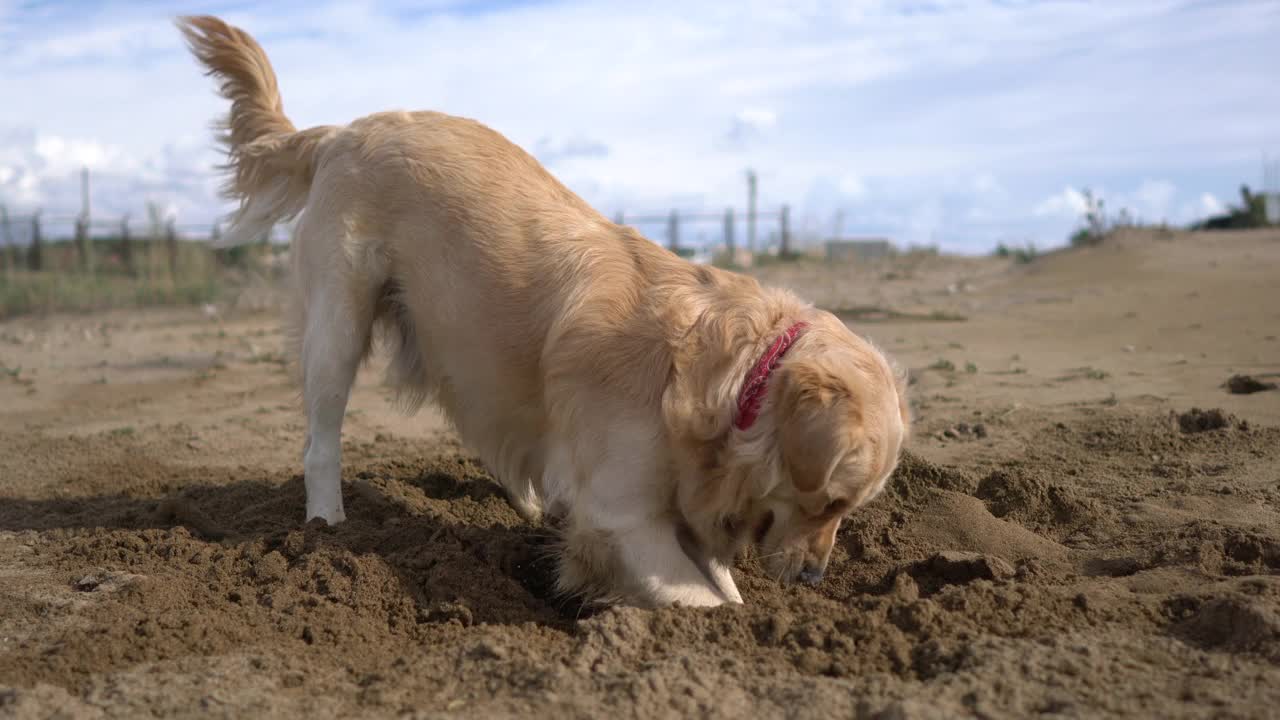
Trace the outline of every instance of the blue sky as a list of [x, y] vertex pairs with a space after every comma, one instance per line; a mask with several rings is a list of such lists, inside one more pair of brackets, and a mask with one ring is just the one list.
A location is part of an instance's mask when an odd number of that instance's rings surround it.
[[[146, 201], [160, 202], [183, 223], [209, 223], [228, 206], [217, 197], [209, 122], [226, 108], [184, 49], [169, 19], [187, 11], [219, 13], [257, 36], [276, 65], [287, 112], [298, 126], [343, 122], [379, 109], [434, 109], [481, 119], [539, 157], [567, 184], [604, 212], [720, 211], [745, 205], [745, 169], [758, 171], [762, 208], [790, 203], [794, 226], [808, 237], [876, 234], [901, 243], [936, 243], [949, 250], [983, 252], [1000, 242], [1060, 245], [1077, 221], [1080, 188], [1089, 187], [1145, 220], [1184, 223], [1235, 202], [1241, 182], [1259, 185], [1264, 154], [1280, 160], [1280, 1], [1037, 0], [632, 2], [314, 2], [181, 4], [160, 2], [0, 2], [0, 200], [13, 214], [37, 207], [63, 215], [79, 208], [78, 171], [88, 165], [94, 176], [94, 213], [143, 215]], [[683, 230], [686, 240], [718, 233], [712, 224]], [[643, 228], [661, 241], [663, 229]]]

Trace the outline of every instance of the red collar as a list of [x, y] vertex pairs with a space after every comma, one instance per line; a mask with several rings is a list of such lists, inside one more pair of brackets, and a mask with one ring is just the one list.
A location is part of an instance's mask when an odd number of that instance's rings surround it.
[[792, 325], [776, 338], [765, 353], [759, 358], [745, 378], [738, 398], [737, 417], [734, 424], [738, 430], [747, 430], [757, 419], [767, 386], [767, 382], [771, 373], [809, 323], [801, 321]]

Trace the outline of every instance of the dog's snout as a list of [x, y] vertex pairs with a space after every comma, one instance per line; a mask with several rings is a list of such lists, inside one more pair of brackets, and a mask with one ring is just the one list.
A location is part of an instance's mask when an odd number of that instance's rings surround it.
[[823, 578], [824, 573], [824, 569], [806, 563], [798, 574], [797, 578], [801, 583], [812, 586], [818, 585]]

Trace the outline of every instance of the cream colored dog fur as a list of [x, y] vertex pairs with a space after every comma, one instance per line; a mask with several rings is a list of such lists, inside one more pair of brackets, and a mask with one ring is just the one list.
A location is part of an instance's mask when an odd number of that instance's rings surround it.
[[[599, 214], [549, 174], [534, 158], [479, 122], [434, 112], [383, 112], [344, 125], [297, 130], [284, 115], [274, 73], [263, 50], [247, 33], [209, 16], [178, 21], [192, 50], [232, 103], [224, 137], [229, 156], [227, 195], [240, 201], [225, 244], [256, 239], [274, 223], [298, 216], [292, 243], [296, 290], [297, 355], [308, 425], [304, 457], [306, 516], [337, 524], [345, 519], [340, 479], [340, 434], [350, 387], [379, 330], [393, 348], [388, 377], [411, 408], [429, 398], [439, 405], [509, 494], [513, 506], [531, 521], [550, 513], [564, 529], [560, 589], [647, 606], [742, 602], [729, 569], [736, 555], [752, 545], [779, 580], [816, 582], [825, 569], [842, 516], [876, 496], [893, 470], [909, 427], [903, 379], [880, 352], [834, 317], [782, 290], [764, 288], [748, 277], [688, 262]], [[799, 323], [808, 323], [761, 384], [759, 418], [748, 428], [734, 426], [744, 379], [780, 336]]]

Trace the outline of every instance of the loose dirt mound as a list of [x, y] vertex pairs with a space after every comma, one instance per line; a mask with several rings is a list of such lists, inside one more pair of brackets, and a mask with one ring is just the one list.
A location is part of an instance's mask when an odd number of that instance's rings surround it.
[[336, 529], [301, 524], [303, 418], [280, 351], [286, 345], [275, 314], [138, 311], [11, 321], [0, 332], [0, 498], [0, 717], [744, 717], [853, 718], [1056, 717], [1271, 718], [1280, 704], [1280, 482], [1280, 394], [1228, 392], [1222, 381], [1236, 373], [1274, 380], [1277, 234], [1270, 232], [1114, 238], [1098, 247], [1052, 254], [1028, 263], [922, 255], [847, 266], [783, 262], [761, 271], [826, 307], [891, 309], [850, 321], [911, 369], [916, 433], [888, 490], [843, 525], [827, 579], [817, 588], [780, 588], [747, 559], [737, 571], [746, 606], [711, 610], [591, 610], [550, 594], [549, 531], [521, 523], [477, 467], [428, 413], [409, 421], [392, 411], [372, 365], [357, 384], [344, 427], [348, 523]]
[[[1150, 452], [1200, 467], [1209, 456], [1231, 468], [1213, 479], [1274, 502], [1275, 486], [1252, 485], [1254, 474], [1280, 460], [1280, 431], [1229, 427], [1187, 435], [1160, 417], [1113, 413], [1035, 427], [1036, 449], [999, 468], [959, 470], [906, 454], [886, 493], [844, 525], [830, 577], [818, 590], [778, 587], [746, 560], [740, 578], [747, 606], [709, 611], [609, 609], [589, 617], [574, 601], [552, 596], [547, 530], [525, 525], [458, 446], [385, 441], [348, 446], [348, 522], [336, 528], [296, 522], [304, 494], [298, 476], [166, 465], [135, 435], [104, 435], [88, 442], [108, 463], [67, 461], [84, 439], [6, 438], [47, 459], [49, 492], [0, 504], [0, 526], [26, 554], [9, 560], [32, 571], [4, 590], [4, 632], [14, 631], [0, 658], [0, 678], [16, 688], [0, 701], [0, 714], [23, 715], [65, 707], [87, 712], [96, 698], [111, 697], [114, 711], [155, 708], [158, 683], [196, 684], [211, 676], [243, 684], [227, 706], [243, 711], [393, 714], [431, 708], [471, 715], [594, 714], [622, 702], [632, 716], [769, 714], [922, 717], [924, 707], [942, 708], [943, 715], [1124, 712], [1174, 716], [1251, 696], [1250, 715], [1279, 700], [1280, 537], [1274, 526], [1247, 528], [1205, 520], [1137, 523], [1122, 533], [1125, 509], [1159, 494], [1161, 482], [1113, 475], [1114, 466], [1151, 466]], [[85, 476], [92, 465], [107, 496], [64, 496], [59, 478]]]

